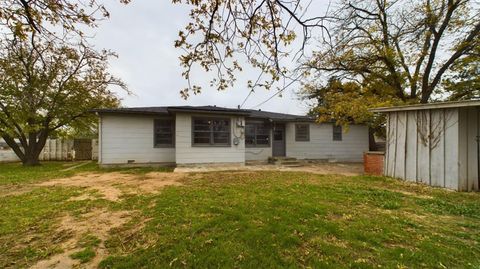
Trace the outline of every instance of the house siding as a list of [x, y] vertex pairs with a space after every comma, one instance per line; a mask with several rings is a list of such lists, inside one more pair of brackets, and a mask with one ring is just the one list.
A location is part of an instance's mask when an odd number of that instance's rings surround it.
[[363, 159], [363, 153], [369, 149], [368, 142], [368, 127], [363, 125], [350, 125], [348, 131], [342, 134], [342, 141], [333, 141], [333, 124], [327, 123], [320, 124], [312, 123], [306, 123], [310, 125], [310, 141], [295, 141], [295, 123], [286, 123], [286, 154], [288, 157], [292, 157], [300, 159], [312, 159], [331, 160], [353, 162], [361, 162]]
[[270, 130], [270, 143], [268, 147], [246, 147], [245, 150], [245, 157], [246, 161], [267, 161], [270, 156], [271, 158], [272, 154], [272, 130]]
[[135, 163], [175, 163], [175, 148], [155, 148], [153, 144], [154, 119], [159, 117], [138, 115], [101, 115], [100, 122], [100, 138], [99, 163], [104, 164], [124, 164], [133, 159]]
[[[244, 117], [222, 116], [215, 116], [204, 114], [176, 113], [176, 161], [178, 165], [205, 163], [235, 163], [244, 164], [245, 160], [245, 143], [243, 129], [236, 126], [236, 121], [240, 120], [244, 124]], [[231, 119], [231, 145], [226, 147], [204, 146], [192, 146], [192, 117], [225, 117]], [[234, 145], [233, 140], [235, 136], [239, 137], [239, 145]]]
[[272, 148], [271, 146], [269, 147], [256, 148], [254, 147], [247, 147], [245, 150], [245, 159], [248, 161], [264, 161], [268, 160], [268, 158], [272, 156]]
[[[162, 116], [117, 114], [104, 114], [100, 115], [99, 146], [99, 164], [126, 164], [130, 159], [137, 163], [175, 163], [179, 165], [203, 164], [216, 163], [243, 164], [247, 161], [267, 161], [272, 155], [272, 146], [266, 147], [245, 147], [245, 128], [236, 126], [239, 119], [245, 126], [245, 118], [241, 116], [216, 115], [197, 113], [175, 113], [175, 148], [155, 148], [153, 144], [154, 120]], [[288, 157], [294, 157], [300, 159], [316, 159], [346, 161], [361, 161], [363, 152], [368, 150], [368, 130], [367, 126], [354, 125], [350, 126], [349, 131], [343, 134], [343, 141], [333, 141], [332, 134], [332, 124], [320, 124], [308, 123], [310, 127], [310, 141], [306, 142], [295, 141], [295, 122], [286, 123], [286, 151]], [[231, 145], [225, 147], [192, 146], [192, 117], [225, 117], [231, 120]], [[239, 145], [234, 145], [234, 137], [239, 138]]]

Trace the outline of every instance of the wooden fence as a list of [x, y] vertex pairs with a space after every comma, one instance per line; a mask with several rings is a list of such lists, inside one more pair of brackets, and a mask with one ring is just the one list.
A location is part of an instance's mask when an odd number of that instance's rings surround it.
[[[42, 151], [39, 156], [40, 161], [57, 161], [80, 160], [84, 160], [89, 159], [94, 160], [98, 159], [98, 139], [48, 139]], [[12, 162], [19, 161], [18, 157], [15, 154], [12, 149], [0, 149], [0, 162]], [[77, 155], [76, 152], [82, 153]], [[91, 141], [91, 144], [86, 142]]]

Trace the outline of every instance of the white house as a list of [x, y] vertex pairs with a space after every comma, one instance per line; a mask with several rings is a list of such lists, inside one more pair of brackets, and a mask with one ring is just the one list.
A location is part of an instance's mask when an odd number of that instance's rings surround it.
[[382, 108], [375, 109], [372, 111], [387, 113], [387, 135], [384, 174], [388, 176], [461, 191], [479, 190], [480, 180], [479, 165], [480, 101], [463, 101], [459, 102], [449, 102]]
[[170, 164], [179, 165], [220, 163], [225, 164], [243, 164], [247, 161], [267, 161], [269, 157], [290, 157], [300, 159], [330, 160], [354, 162], [361, 161], [363, 152], [368, 150], [368, 127], [361, 125], [351, 125], [348, 132], [343, 132], [342, 128], [331, 123], [317, 124], [309, 117], [255, 110], [235, 109], [212, 106], [173, 106], [169, 107], [144, 107], [94, 110], [99, 116], [99, 163], [103, 165], [113, 165], [133, 163], [138, 164]]

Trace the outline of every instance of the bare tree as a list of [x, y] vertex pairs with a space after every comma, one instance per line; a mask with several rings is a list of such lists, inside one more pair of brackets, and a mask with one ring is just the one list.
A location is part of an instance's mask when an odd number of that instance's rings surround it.
[[436, 90], [441, 94], [440, 83], [446, 72], [457, 62], [479, 46], [480, 22], [480, 10], [478, 4], [474, 1], [462, 0], [449, 0], [433, 1], [429, 0], [391, 1], [381, 0], [369, 1], [352, 0], [343, 2], [333, 15], [335, 19], [331, 27], [332, 41], [322, 43], [320, 49], [306, 64], [306, 69], [313, 69], [323, 74], [334, 75], [349, 79], [380, 79], [392, 89], [396, 97], [404, 101], [425, 103], [430, 101]]
[[[250, 88], [259, 85], [269, 89], [276, 80], [293, 75], [282, 60], [295, 54], [294, 60], [301, 60], [305, 63], [299, 70], [307, 75], [313, 72], [315, 76], [323, 78], [333, 75], [340, 79], [361, 81], [367, 77], [374, 80], [381, 80], [393, 90], [396, 97], [407, 102], [428, 102], [440, 87], [443, 76], [448, 73], [451, 66], [479, 45], [480, 21], [479, 3], [471, 0], [407, 0], [403, 1], [369, 0], [341, 0], [324, 3], [328, 6], [326, 14], [314, 14], [309, 8], [310, 2], [298, 0], [249, 0], [245, 1], [223, 0], [189, 1], [175, 0], [174, 3], [192, 4], [189, 22], [184, 30], [180, 31], [176, 46], [184, 50], [181, 60], [184, 70], [183, 76], [189, 81], [188, 88], [182, 92], [186, 98], [191, 90], [197, 94], [201, 89], [190, 82], [191, 67], [197, 64], [206, 71], [214, 71], [216, 76], [211, 84], [222, 90], [232, 85], [236, 79], [235, 72], [242, 70], [239, 59], [244, 57], [251, 66], [259, 69], [261, 75], [269, 75], [269, 79], [264, 81], [257, 80], [249, 81]], [[310, 51], [315, 51], [312, 58], [308, 55]], [[291, 47], [300, 43], [298, 50]], [[299, 32], [301, 40], [296, 41]]]
[[[98, 26], [98, 21], [109, 17], [109, 13], [103, 4], [97, 0], [78, 1], [68, 0], [57, 0], [53, 1], [43, 0], [3, 0], [0, 4], [0, 27], [4, 36], [1, 41], [16, 39], [25, 39], [31, 37], [33, 32], [47, 39], [64, 42], [69, 40], [64, 38], [66, 34], [71, 38], [77, 38], [84, 39], [85, 35], [84, 30]], [[129, 3], [131, 0], [118, 0], [122, 3]]]
[[[220, 91], [232, 85], [236, 79], [235, 72], [243, 70], [238, 58], [244, 58], [252, 66], [259, 69], [260, 75], [257, 79], [248, 83], [249, 88], [260, 86], [270, 89], [273, 83], [282, 77], [287, 76], [289, 72], [282, 64], [282, 59], [290, 55], [292, 51], [289, 47], [297, 37], [297, 32], [295, 28], [300, 29], [302, 33], [300, 47], [297, 52], [302, 53], [316, 29], [321, 33], [326, 33], [325, 22], [329, 18], [324, 15], [306, 17], [304, 8], [308, 7], [308, 1], [302, 8], [300, 0], [250, 0], [244, 1], [230, 0], [186, 1], [176, 0], [172, 2], [179, 4], [186, 3], [192, 5], [190, 16], [191, 21], [186, 26], [184, 30], [179, 32], [179, 37], [175, 44], [176, 47], [183, 49], [185, 53], [181, 56], [181, 63], [184, 68], [183, 76], [188, 80], [188, 87], [181, 92], [186, 99], [190, 92], [199, 93], [201, 89], [198, 85], [192, 85], [190, 76], [193, 66], [197, 64], [206, 71], [214, 71], [216, 76], [210, 83]], [[268, 75], [268, 79], [262, 80], [262, 75]]]

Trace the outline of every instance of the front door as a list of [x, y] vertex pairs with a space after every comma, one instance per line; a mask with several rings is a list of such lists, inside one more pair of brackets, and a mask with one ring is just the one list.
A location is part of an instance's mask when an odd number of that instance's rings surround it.
[[286, 156], [285, 135], [285, 125], [276, 123], [274, 126], [273, 131], [272, 155], [275, 157], [282, 157]]

